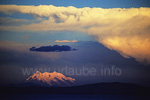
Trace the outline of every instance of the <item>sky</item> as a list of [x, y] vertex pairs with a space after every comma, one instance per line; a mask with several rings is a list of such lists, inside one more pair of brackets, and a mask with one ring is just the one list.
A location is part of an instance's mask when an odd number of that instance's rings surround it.
[[[28, 2], [25, 0], [1, 0], [0, 3], [0, 73], [1, 85], [23, 83], [26, 78], [33, 74], [25, 74], [25, 70], [31, 71], [40, 70], [44, 72], [44, 69], [51, 71], [55, 70], [59, 71], [65, 68], [66, 72], [61, 72], [64, 74], [72, 77], [76, 79], [78, 84], [85, 84], [103, 82], [125, 82], [138, 84], [146, 86], [149, 86], [150, 72], [149, 74], [150, 66], [150, 51], [149, 53], [150, 45], [150, 0], [79, 0], [30, 0]], [[96, 69], [96, 75], [90, 74], [90, 73], [83, 75], [78, 75], [77, 73], [73, 75], [68, 75], [69, 69], [80, 70], [84, 72], [84, 68], [90, 70]], [[114, 72], [107, 75], [102, 75], [102, 72], [107, 69]]]
[[133, 8], [145, 7], [149, 7], [150, 1], [148, 0], [79, 0], [81, 1], [73, 0], [60, 0], [62, 1], [58, 0], [39, 0], [35, 2], [34, 0], [31, 0], [27, 2], [26, 0], [1, 0], [0, 3], [3, 4], [9, 4], [24, 5], [34, 5], [38, 6], [39, 5], [48, 5], [61, 6], [65, 6], [65, 7], [69, 6], [73, 6], [79, 8], [88, 7], [92, 8], [93, 7], [110, 8], [130, 8], [135, 7]]

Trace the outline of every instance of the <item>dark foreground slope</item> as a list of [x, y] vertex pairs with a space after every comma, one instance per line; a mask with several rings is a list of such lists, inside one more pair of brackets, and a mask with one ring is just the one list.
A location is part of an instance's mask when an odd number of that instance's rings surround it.
[[95, 84], [91, 84], [79, 86], [69, 87], [48, 87], [32, 86], [23, 86], [15, 87], [17, 86], [2, 87], [0, 88], [1, 94], [108, 94], [115, 95], [113, 94], [122, 95], [145, 95], [149, 96], [150, 94], [150, 88], [145, 87], [134, 84], [126, 83], [97, 83]]

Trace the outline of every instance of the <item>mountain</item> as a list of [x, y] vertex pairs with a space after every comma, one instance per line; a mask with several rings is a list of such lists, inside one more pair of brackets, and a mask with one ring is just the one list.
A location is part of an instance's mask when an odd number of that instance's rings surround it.
[[17, 86], [1, 87], [0, 86], [0, 90], [1, 90], [3, 94], [9, 94], [7, 93], [14, 94], [45, 94], [89, 94], [87, 95], [93, 94], [97, 94], [104, 95], [102, 94], [111, 95], [122, 95], [145, 96], [150, 96], [150, 89], [149, 87], [145, 87], [138, 85], [130, 83], [122, 83], [114, 82], [112, 83], [98, 83], [85, 85], [69, 87], [48, 87], [34, 86], [30, 85], [32, 86], [19, 87]]
[[57, 87], [65, 87], [72, 86], [74, 84], [75, 80], [74, 78], [64, 76], [64, 75], [55, 71], [51, 73], [46, 72], [42, 73], [38, 71], [37, 72], [33, 74], [33, 75], [26, 79], [26, 83], [30, 83], [42, 86]]

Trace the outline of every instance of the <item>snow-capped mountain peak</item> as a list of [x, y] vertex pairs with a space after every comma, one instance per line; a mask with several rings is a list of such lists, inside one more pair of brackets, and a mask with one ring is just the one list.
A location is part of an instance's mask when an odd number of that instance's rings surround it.
[[62, 73], [59, 73], [55, 71], [51, 73], [46, 72], [42, 73], [38, 71], [36, 71], [33, 75], [26, 79], [26, 83], [27, 82], [38, 84], [44, 86], [45, 85], [46, 86], [50, 86], [61, 87], [72, 86], [74, 84], [75, 80], [74, 78], [64, 76]]

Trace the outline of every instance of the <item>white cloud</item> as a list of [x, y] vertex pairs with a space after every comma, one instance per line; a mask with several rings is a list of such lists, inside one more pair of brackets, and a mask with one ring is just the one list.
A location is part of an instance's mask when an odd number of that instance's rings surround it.
[[68, 43], [66, 42], [70, 43], [69, 42], [75, 43], [73, 42], [79, 42], [76, 40], [57, 40], [54, 42], [64, 43]]
[[114, 50], [118, 51], [119, 53], [125, 57], [134, 57], [137, 61], [150, 63], [150, 12], [150, 8], [131, 8], [127, 9], [115, 8], [110, 9], [94, 8], [86, 8], [64, 7], [56, 7], [52, 5], [28, 6], [6, 5], [0, 5], [0, 12], [6, 13], [7, 14], [20, 13], [25, 14], [29, 14], [35, 17], [47, 17], [48, 19], [49, 20], [45, 20], [40, 23], [33, 23], [29, 25], [15, 26], [0, 26], [0, 30], [15, 31], [63, 31], [61, 30], [77, 31], [86, 32], [108, 48]]

